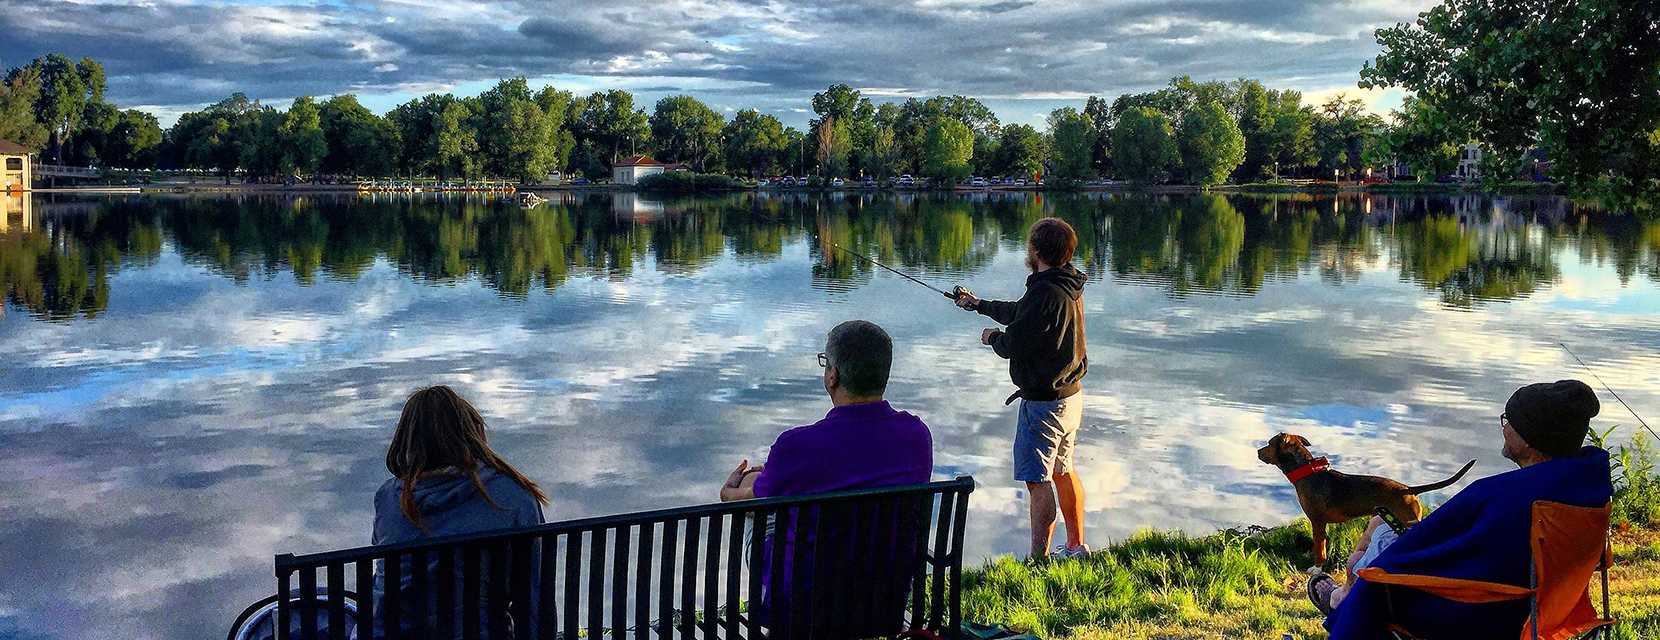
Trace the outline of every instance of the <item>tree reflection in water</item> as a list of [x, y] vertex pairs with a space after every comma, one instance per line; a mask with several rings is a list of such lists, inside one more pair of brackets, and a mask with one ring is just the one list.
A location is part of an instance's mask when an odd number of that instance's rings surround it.
[[1563, 259], [1611, 264], [1622, 284], [1637, 276], [1660, 280], [1660, 225], [1550, 197], [1487, 198], [1478, 196], [1033, 194], [740, 194], [658, 200], [632, 194], [566, 195], [531, 210], [500, 199], [419, 197], [138, 197], [92, 201], [7, 198], [0, 234], [0, 276], [8, 303], [39, 319], [57, 321], [96, 317], [109, 307], [111, 277], [126, 268], [151, 264], [170, 248], [186, 262], [240, 282], [289, 274], [300, 284], [355, 280], [381, 259], [419, 282], [438, 284], [476, 277], [507, 298], [528, 296], [535, 289], [551, 292], [573, 277], [626, 279], [646, 260], [664, 274], [694, 275], [725, 254], [748, 263], [776, 261], [797, 241], [810, 248], [814, 286], [841, 291], [869, 281], [873, 267], [832, 249], [832, 243], [946, 283], [966, 280], [1004, 251], [1020, 251], [1027, 225], [1050, 214], [1069, 220], [1080, 232], [1079, 263], [1089, 273], [1157, 287], [1176, 297], [1197, 294], [1253, 295], [1271, 280], [1316, 277], [1335, 287], [1355, 281], [1367, 270], [1390, 269], [1456, 308], [1525, 296], [1557, 282]]

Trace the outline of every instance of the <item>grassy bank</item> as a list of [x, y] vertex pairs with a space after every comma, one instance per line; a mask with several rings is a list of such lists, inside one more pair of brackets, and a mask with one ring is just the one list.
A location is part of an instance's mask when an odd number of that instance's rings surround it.
[[[1101, 549], [1087, 559], [1059, 561], [1033, 567], [1011, 557], [998, 558], [964, 574], [964, 615], [970, 621], [998, 624], [1045, 638], [1091, 640], [1251, 638], [1280, 638], [1286, 632], [1297, 638], [1326, 638], [1319, 614], [1303, 595], [1312, 538], [1307, 520], [1301, 520], [1281, 527], [1226, 531], [1196, 538], [1176, 532], [1145, 531]], [[1625, 639], [1660, 637], [1660, 475], [1656, 471], [1651, 446], [1625, 447], [1616, 460], [1615, 566], [1611, 574], [1612, 609], [1620, 622], [1614, 637]], [[1365, 524], [1359, 520], [1331, 529], [1330, 549], [1336, 566], [1342, 565]]]

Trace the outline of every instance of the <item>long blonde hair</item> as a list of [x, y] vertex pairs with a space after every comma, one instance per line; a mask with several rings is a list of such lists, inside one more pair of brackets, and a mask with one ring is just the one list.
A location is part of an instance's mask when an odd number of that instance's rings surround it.
[[453, 469], [468, 475], [477, 491], [492, 507], [501, 508], [489, 495], [478, 473], [480, 466], [487, 466], [515, 481], [541, 503], [546, 504], [548, 499], [538, 485], [519, 472], [491, 450], [487, 443], [484, 420], [475, 408], [448, 386], [440, 385], [417, 390], [406, 402], [386, 455], [386, 466], [391, 474], [401, 480], [400, 510], [416, 527], [426, 530], [414, 497], [414, 485], [423, 474]]

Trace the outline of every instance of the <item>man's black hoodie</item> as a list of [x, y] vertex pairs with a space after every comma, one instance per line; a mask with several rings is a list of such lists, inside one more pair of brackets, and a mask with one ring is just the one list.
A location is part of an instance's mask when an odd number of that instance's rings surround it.
[[1016, 302], [981, 300], [976, 307], [977, 312], [1007, 326], [992, 337], [990, 344], [999, 356], [1009, 359], [1011, 379], [1020, 390], [1017, 396], [1036, 401], [1051, 401], [1077, 394], [1087, 370], [1084, 323], [1081, 298], [1086, 276], [1069, 263], [1028, 276], [1026, 293]]

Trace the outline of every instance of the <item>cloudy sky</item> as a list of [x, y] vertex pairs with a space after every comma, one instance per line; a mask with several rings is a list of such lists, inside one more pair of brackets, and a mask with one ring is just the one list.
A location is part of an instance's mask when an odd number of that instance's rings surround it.
[[845, 82], [880, 100], [953, 93], [981, 97], [1006, 121], [1038, 123], [1055, 106], [1080, 103], [1089, 94], [1108, 96], [1156, 88], [1178, 74], [1203, 79], [1259, 78], [1273, 86], [1301, 89], [1316, 99], [1340, 91], [1363, 97], [1378, 111], [1398, 105], [1399, 92], [1363, 92], [1355, 87], [1359, 67], [1377, 53], [1373, 29], [1410, 19], [1431, 3], [1425, 0], [1206, 0], [1081, 2], [1040, 0], [845, 0], [823, 4], [798, 0], [741, 0], [626, 2], [419, 2], [410, 0], [206, 1], [0, 0], [0, 65], [15, 66], [50, 51], [99, 58], [109, 72], [109, 96], [119, 104], [152, 110], [168, 124], [180, 113], [239, 91], [280, 107], [295, 96], [354, 92], [379, 111], [426, 92], [478, 93], [499, 78], [517, 75], [578, 92], [617, 87], [632, 90], [645, 105], [666, 94], [689, 92], [721, 109], [760, 108], [796, 126], [807, 121], [810, 94], [832, 83]]

